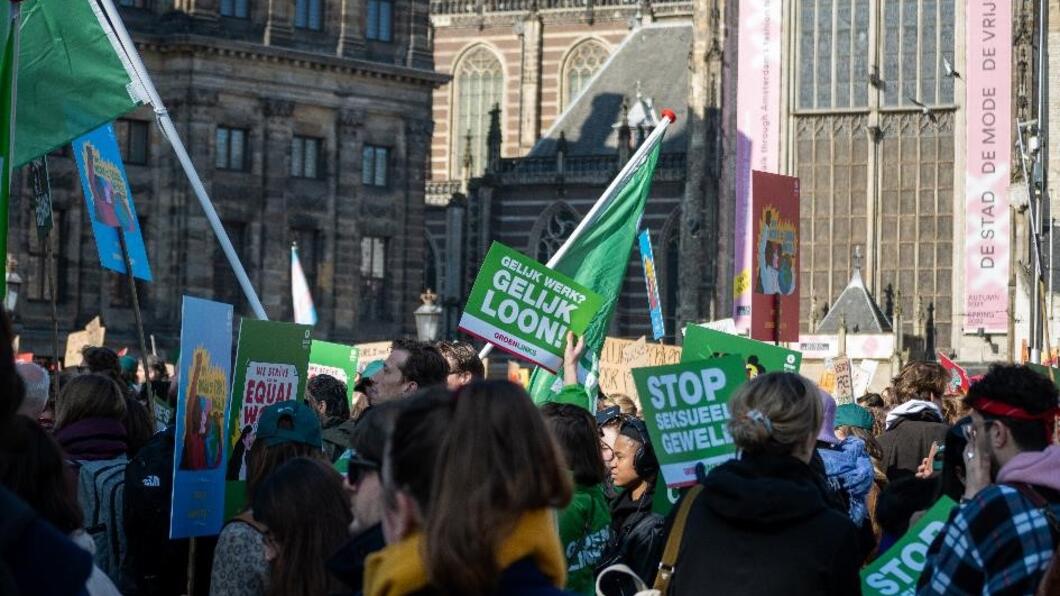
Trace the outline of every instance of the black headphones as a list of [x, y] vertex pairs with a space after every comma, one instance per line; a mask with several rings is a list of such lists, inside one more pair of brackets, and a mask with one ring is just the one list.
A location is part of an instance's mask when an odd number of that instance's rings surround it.
[[634, 470], [641, 479], [648, 479], [659, 471], [659, 463], [655, 454], [646, 425], [643, 421], [632, 416], [624, 417], [620, 431], [627, 427], [631, 427], [638, 436], [641, 445], [634, 456], [633, 462]]

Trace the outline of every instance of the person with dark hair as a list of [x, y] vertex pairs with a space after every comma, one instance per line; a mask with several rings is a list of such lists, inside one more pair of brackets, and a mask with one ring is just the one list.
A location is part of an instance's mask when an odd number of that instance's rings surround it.
[[915, 475], [924, 457], [931, 452], [933, 444], [941, 444], [949, 427], [946, 423], [941, 407], [942, 400], [949, 378], [947, 371], [936, 362], [910, 362], [903, 367], [892, 383], [891, 392], [892, 408], [886, 416], [885, 431], [878, 439], [883, 452], [882, 464], [890, 481], [903, 476]]
[[428, 343], [405, 339], [400, 339], [393, 342], [391, 351], [380, 370], [371, 376], [371, 383], [366, 387], [370, 405], [374, 405], [408, 396], [420, 389], [424, 389], [434, 385], [445, 385], [449, 371], [449, 366], [439, 350]]
[[571, 404], [547, 403], [540, 407], [545, 422], [564, 455], [575, 484], [571, 503], [559, 513], [560, 536], [568, 563], [568, 578], [566, 589], [580, 594], [595, 595], [595, 568], [603, 557], [603, 550], [612, 537], [611, 517], [604, 491], [608, 471], [602, 458], [595, 418], [583, 408]]
[[983, 378], [971, 386], [963, 402], [971, 409], [971, 424], [967, 426], [968, 444], [964, 451], [966, 466], [965, 488], [961, 506], [956, 508], [928, 551], [924, 570], [918, 581], [918, 594], [980, 593], [1032, 594], [1043, 577], [1060, 539], [1060, 445], [1052, 444], [1060, 408], [1057, 387], [1047, 378], [1024, 366], [993, 364]]
[[655, 484], [660, 467], [645, 423], [634, 417], [622, 417], [613, 451], [614, 455], [610, 470], [612, 482], [621, 492], [611, 503], [612, 533], [597, 571], [617, 563], [626, 564], [649, 585], [653, 583], [665, 542], [664, 518], [653, 511]]
[[669, 588], [668, 595], [702, 594], [706, 585], [712, 593], [740, 596], [765, 594], [846, 596], [860, 593], [859, 570], [861, 563], [857, 530], [848, 516], [830, 506], [824, 481], [810, 466], [824, 413], [817, 386], [795, 373], [772, 372], [757, 376], [739, 388], [730, 401], [729, 431], [740, 455], [710, 470], [702, 481], [702, 489], [691, 502]]
[[[68, 535], [73, 542], [90, 554], [95, 552], [95, 541], [84, 531], [82, 511], [68, 483], [61, 450], [52, 438], [31, 419], [19, 416], [15, 418], [0, 435], [0, 483], [11, 490], [58, 530]], [[120, 595], [114, 584], [97, 566], [93, 565], [91, 574], [84, 587], [90, 596]]]
[[467, 342], [453, 341], [439, 341], [435, 345], [447, 362], [449, 369], [449, 373], [447, 377], [447, 385], [450, 390], [456, 390], [472, 381], [485, 378], [485, 371], [483, 363], [474, 347]]
[[347, 461], [345, 486], [353, 519], [349, 529], [351, 538], [332, 556], [327, 565], [329, 570], [356, 594], [361, 593], [363, 583], [366, 557], [386, 547], [382, 529], [383, 505], [381, 471], [385, 446], [397, 415], [407, 406], [415, 409], [425, 395], [448, 397], [448, 391], [440, 387], [435, 387], [402, 401], [389, 402], [370, 409], [359, 421], [350, 438], [350, 456]]
[[344, 451], [349, 448], [349, 438], [357, 422], [350, 419], [349, 399], [346, 384], [331, 375], [319, 374], [308, 380], [306, 394], [309, 405], [316, 411], [320, 419], [323, 431], [322, 435], [325, 454], [334, 463]]
[[[319, 419], [310, 407], [299, 401], [292, 400], [273, 404], [263, 409], [259, 418], [255, 437], [247, 458], [246, 501], [248, 507], [253, 504], [258, 489], [269, 475], [285, 462], [298, 457], [324, 458]], [[255, 520], [253, 510], [248, 508], [224, 525], [217, 542], [211, 574], [210, 592], [211, 596], [260, 596], [268, 591], [268, 568], [265, 545], [265, 529]], [[305, 507], [312, 507], [312, 503], [306, 503]]]
[[404, 408], [395, 421], [383, 465], [384, 532], [389, 546], [368, 558], [364, 587], [368, 596], [415, 593], [425, 589], [448, 594], [560, 594], [567, 570], [552, 510], [568, 505], [572, 486], [560, 453], [525, 390], [507, 381], [478, 381], [462, 388], [456, 397], [426, 398], [422, 409]]
[[346, 500], [340, 475], [320, 459], [298, 457], [288, 461], [273, 471], [256, 491], [253, 503], [254, 520], [266, 527], [266, 556], [269, 561], [269, 578], [267, 594], [278, 596], [329, 596], [341, 585], [328, 574], [324, 561], [343, 541], [352, 518]]

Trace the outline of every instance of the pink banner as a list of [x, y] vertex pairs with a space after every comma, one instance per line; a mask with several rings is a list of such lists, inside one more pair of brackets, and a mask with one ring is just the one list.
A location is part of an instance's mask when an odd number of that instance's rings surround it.
[[967, 5], [965, 101], [967, 115], [966, 200], [964, 333], [976, 333], [980, 328], [989, 333], [1008, 332], [1009, 305], [1008, 299], [1010, 235], [1008, 188], [1010, 176], [1012, 61], [1012, 0], [970, 0]]
[[734, 243], [735, 263], [733, 289], [734, 299], [734, 318], [738, 330], [746, 330], [750, 324], [752, 292], [751, 271], [753, 248], [750, 214], [751, 192], [751, 169], [777, 174], [779, 167], [781, 19], [781, 0], [746, 0], [740, 3], [739, 11], [737, 90], [737, 131], [735, 193], [735, 228]]

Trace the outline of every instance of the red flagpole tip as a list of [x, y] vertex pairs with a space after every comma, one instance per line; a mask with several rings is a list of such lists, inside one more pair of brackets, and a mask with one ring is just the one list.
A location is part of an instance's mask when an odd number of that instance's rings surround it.
[[661, 117], [666, 118], [672, 123], [676, 122], [677, 118], [675, 114], [672, 110], [668, 109], [662, 109], [661, 112]]

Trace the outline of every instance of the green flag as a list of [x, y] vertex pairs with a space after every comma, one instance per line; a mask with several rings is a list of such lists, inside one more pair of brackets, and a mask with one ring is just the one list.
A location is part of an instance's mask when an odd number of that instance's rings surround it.
[[0, 61], [0, 111], [3, 115], [3, 124], [0, 128], [0, 245], [5, 262], [5, 275], [0, 277], [0, 298], [6, 297], [6, 261], [8, 241], [8, 216], [12, 162], [13, 141], [15, 129], [15, 104], [18, 62], [15, 58], [19, 47], [19, 4], [0, 1], [3, 7], [0, 11], [3, 17], [3, 55]]
[[[595, 314], [584, 335], [586, 346], [579, 368], [584, 374], [584, 382], [587, 393], [585, 406], [593, 406], [598, 378], [599, 357], [617, 302], [648, 195], [661, 146], [661, 135], [653, 146], [643, 153], [641, 160], [620, 184], [614, 197], [587, 228], [574, 240], [558, 263], [553, 264], [552, 268], [568, 276], [604, 298], [604, 306]], [[561, 389], [561, 378], [537, 367], [531, 377], [529, 392], [536, 403], [544, 403]]]
[[97, 0], [23, 0], [22, 7], [21, 42], [18, 81], [17, 137], [13, 163], [18, 167], [69, 142], [130, 111], [146, 100], [147, 95], [138, 79], [130, 74], [133, 70], [113, 28]]

